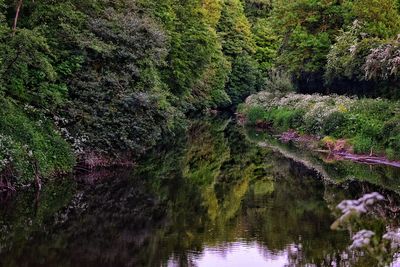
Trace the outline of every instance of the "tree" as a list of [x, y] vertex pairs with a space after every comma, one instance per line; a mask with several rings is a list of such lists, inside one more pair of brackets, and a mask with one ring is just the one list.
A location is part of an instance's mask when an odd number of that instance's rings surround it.
[[244, 54], [234, 58], [234, 60], [232, 63], [232, 72], [226, 87], [227, 92], [231, 99], [233, 104], [237, 105], [244, 99], [251, 94], [256, 92], [260, 90], [263, 84], [262, 81], [258, 63], [249, 55]]
[[255, 45], [252, 34], [251, 30], [251, 26], [244, 12], [243, 6], [240, 0], [231, 0], [227, 1], [224, 1], [221, 17], [217, 27], [217, 30], [221, 41], [224, 54], [230, 57], [234, 57], [241, 54], [245, 53], [252, 54], [255, 52]]
[[333, 43], [335, 36], [344, 22], [344, 18], [348, 12], [348, 8], [340, 3], [340, 1], [320, 1], [302, 0], [288, 1], [278, 0], [273, 3], [272, 19], [273, 25], [282, 39], [282, 43], [278, 53], [277, 64], [291, 71], [298, 77], [303, 73], [322, 73], [326, 62], [326, 56], [332, 43]]
[[363, 31], [373, 37], [383, 38], [387, 38], [394, 37], [400, 33], [400, 13], [399, 13], [397, 0], [355, 0], [348, 3], [352, 8], [352, 13], [356, 19], [363, 23]]
[[260, 70], [265, 73], [270, 70], [271, 70], [275, 63], [278, 51], [279, 45], [281, 41], [279, 37], [275, 32], [272, 27], [270, 21], [267, 19], [258, 19], [253, 25], [252, 30], [256, 47], [256, 51], [254, 57], [260, 65]]

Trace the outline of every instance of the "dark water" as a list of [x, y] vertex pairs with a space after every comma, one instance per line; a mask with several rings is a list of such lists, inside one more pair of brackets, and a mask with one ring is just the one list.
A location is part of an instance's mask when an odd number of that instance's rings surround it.
[[[3, 203], [0, 212], [0, 266], [217, 266], [377, 266], [377, 260], [366, 252], [349, 250], [350, 240], [350, 231], [334, 231], [329, 228], [338, 215], [335, 206], [343, 199], [360, 197], [363, 193], [378, 191], [391, 199], [396, 206], [399, 187], [398, 170], [377, 166], [373, 167], [340, 162], [328, 164], [322, 160], [308, 155], [299, 155], [290, 147], [278, 147], [277, 143], [266, 147], [257, 145], [259, 134], [246, 133], [228, 120], [194, 121], [188, 132], [176, 136], [150, 154], [132, 170], [114, 170], [70, 177], [47, 184], [39, 196], [29, 191], [18, 194], [13, 200]], [[374, 219], [373, 227], [382, 230], [389, 224], [396, 225], [396, 215]], [[387, 262], [391, 262], [393, 255], [387, 255]]]

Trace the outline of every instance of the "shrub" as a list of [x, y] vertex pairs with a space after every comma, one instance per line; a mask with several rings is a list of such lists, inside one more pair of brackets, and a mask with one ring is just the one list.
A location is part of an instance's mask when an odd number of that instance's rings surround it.
[[388, 159], [393, 160], [395, 160], [398, 156], [396, 155], [396, 151], [392, 148], [387, 148], [385, 151], [385, 153]]
[[400, 134], [400, 117], [398, 116], [397, 116], [390, 119], [383, 124], [382, 130], [382, 134], [384, 138], [388, 138], [393, 135], [397, 135]]
[[347, 137], [351, 137], [357, 134], [362, 134], [363, 136], [367, 136], [374, 139], [380, 139], [382, 136], [382, 132], [383, 122], [374, 118], [373, 116], [369, 116], [362, 114], [357, 113], [355, 114], [349, 114], [348, 122], [345, 128], [342, 133]]
[[371, 137], [365, 136], [360, 134], [351, 139], [351, 144], [353, 145], [355, 153], [368, 153], [372, 150], [370, 149], [377, 149], [376, 145], [373, 141]]
[[8, 100], [0, 100], [2, 108], [0, 112], [0, 173], [7, 167], [11, 167], [16, 172], [14, 176], [20, 181], [31, 181], [34, 176], [34, 164], [36, 164], [41, 175], [47, 177], [58, 172], [66, 172], [71, 171], [75, 163], [75, 159], [70, 146], [61, 136], [56, 130], [54, 125], [49, 119], [44, 116], [37, 110], [27, 105], [24, 111], [19, 108]]
[[361, 26], [358, 21], [355, 21], [352, 26], [347, 29], [347, 31], [343, 31], [336, 37], [336, 41], [334, 45], [332, 45], [330, 50], [327, 56], [327, 63], [326, 67], [325, 76], [327, 82], [331, 82], [333, 79], [342, 78], [352, 78], [353, 72], [355, 67], [353, 63], [355, 59], [357, 44], [359, 37]]
[[400, 151], [400, 134], [395, 134], [397, 135], [391, 135], [388, 140], [388, 146], [396, 151]]
[[286, 72], [277, 70], [273, 70], [269, 72], [269, 74], [265, 80], [265, 84], [264, 86], [267, 91], [273, 93], [279, 93], [284, 94], [295, 91], [295, 87], [292, 81], [292, 79], [291, 75]]
[[232, 71], [229, 77], [226, 90], [232, 101], [232, 104], [236, 105], [243, 101], [247, 96], [260, 90], [262, 86], [261, 74], [258, 68], [258, 63], [250, 56], [245, 54], [239, 56], [235, 58], [232, 64]]
[[263, 108], [256, 106], [252, 107], [250, 107], [247, 113], [247, 116], [248, 122], [250, 125], [254, 125], [260, 120], [265, 120], [267, 113]]
[[370, 99], [364, 98], [354, 102], [350, 110], [351, 113], [358, 114], [362, 114], [368, 117], [374, 118], [380, 120], [387, 120], [387, 119], [392, 117], [393, 115], [392, 113], [396, 108], [397, 103], [382, 99]]
[[293, 110], [285, 108], [276, 108], [278, 109], [273, 109], [269, 111], [266, 115], [267, 119], [273, 122], [275, 127], [282, 128], [280, 129], [286, 130], [290, 128], [300, 128], [303, 123], [303, 119], [304, 112], [301, 110]]
[[340, 112], [337, 111], [330, 114], [324, 121], [322, 125], [322, 133], [326, 135], [332, 135], [336, 137], [340, 137], [344, 126], [345, 126], [346, 122], [346, 117], [344, 113]]
[[356, 20], [346, 31], [342, 31], [336, 38], [336, 43], [331, 48], [327, 56], [327, 62], [324, 76], [328, 84], [335, 80], [350, 80], [363, 81], [365, 77], [364, 65], [371, 50], [377, 48], [382, 42], [382, 40], [375, 38], [366, 38], [365, 34], [361, 32], [363, 24]]
[[366, 79], [379, 79], [386, 80], [392, 78], [398, 79], [400, 74], [400, 39], [393, 41], [389, 41], [381, 45], [377, 48], [371, 50], [371, 53], [367, 57], [366, 62], [364, 67]]
[[303, 127], [306, 132], [313, 134], [317, 134], [321, 132], [321, 124], [319, 120], [315, 117], [312, 117], [310, 116], [306, 118], [305, 119], [304, 123], [305, 122]]

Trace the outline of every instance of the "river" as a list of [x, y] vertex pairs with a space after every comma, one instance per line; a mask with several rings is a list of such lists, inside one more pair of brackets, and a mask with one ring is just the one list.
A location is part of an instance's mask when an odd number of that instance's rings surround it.
[[[377, 191], [386, 197], [393, 209], [398, 206], [400, 187], [400, 169], [378, 165], [372, 166], [343, 161], [328, 160], [275, 141], [262, 133], [241, 128], [230, 118], [193, 121], [186, 132], [178, 134], [147, 154], [133, 169], [104, 170], [91, 173], [82, 173], [48, 182], [39, 196], [29, 189], [20, 192], [15, 196], [2, 202], [0, 210], [0, 266], [8, 267], [41, 266], [192, 266], [219, 267], [230, 266], [376, 266], [383, 257], [386, 265], [396, 265], [396, 254], [378, 255], [365, 251], [348, 249], [351, 242], [351, 229], [332, 230], [331, 226], [340, 214], [335, 208], [341, 200], [358, 198], [364, 194]], [[361, 222], [379, 232], [389, 227], [396, 228], [398, 221], [397, 213], [383, 213], [377, 218], [371, 216]]]

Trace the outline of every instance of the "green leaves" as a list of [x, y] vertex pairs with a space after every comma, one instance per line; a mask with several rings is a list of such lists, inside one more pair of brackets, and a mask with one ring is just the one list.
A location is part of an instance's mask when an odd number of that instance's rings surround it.
[[31, 106], [20, 107], [10, 99], [0, 99], [0, 103], [2, 107], [0, 111], [0, 157], [3, 164], [0, 161], [0, 170], [12, 166], [16, 172], [18, 178], [18, 182], [25, 182], [33, 180], [34, 176], [33, 169], [33, 165], [36, 161], [40, 174], [46, 177], [57, 172], [61, 173], [71, 171], [75, 163], [75, 158], [69, 145], [54, 128], [53, 123], [41, 113], [41, 111]]
[[323, 70], [326, 60], [326, 56], [332, 43], [333, 35], [341, 26], [343, 15], [338, 12], [339, 5], [333, 1], [325, 2], [321, 1], [298, 0], [289, 2], [281, 1], [277, 1], [274, 5], [274, 9], [272, 13], [272, 21], [275, 28], [283, 40], [277, 60], [277, 64], [291, 70], [294, 74], [298, 76], [303, 72], [315, 73]]
[[0, 81], [3, 85], [7, 94], [26, 103], [33, 104], [39, 106], [44, 106], [53, 107], [60, 103], [60, 96], [64, 94], [65, 88], [59, 80], [59, 77], [54, 65], [54, 59], [46, 38], [40, 33], [38, 29], [31, 30], [25, 29], [19, 29], [14, 37], [7, 35], [0, 37], [7, 46], [0, 53], [1, 62], [3, 62], [0, 67]]
[[400, 29], [400, 16], [397, 5], [396, 0], [357, 0], [352, 2], [352, 12], [357, 19], [364, 23], [363, 31], [373, 37], [383, 38], [393, 38], [399, 33]]
[[236, 57], [232, 63], [233, 66], [227, 86], [227, 92], [231, 99], [233, 104], [239, 104], [247, 96], [260, 90], [263, 83], [257, 62], [253, 58], [245, 54], [240, 56]]
[[217, 27], [217, 30], [220, 37], [223, 49], [224, 54], [228, 56], [233, 57], [245, 53], [253, 54], [255, 50], [255, 45], [251, 30], [251, 26], [244, 12], [243, 6], [239, 0], [233, 0], [231, 1], [225, 1], [223, 5], [222, 10], [221, 17]]

